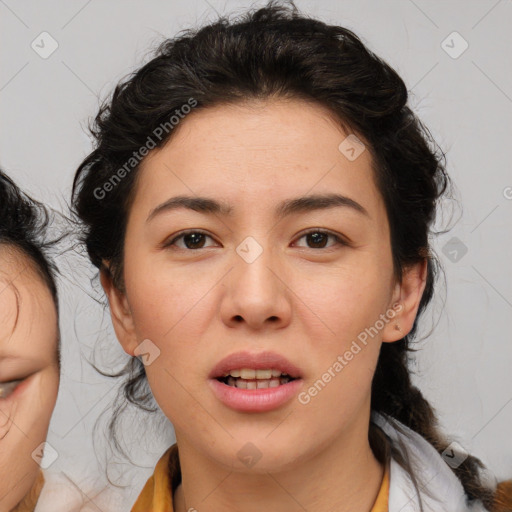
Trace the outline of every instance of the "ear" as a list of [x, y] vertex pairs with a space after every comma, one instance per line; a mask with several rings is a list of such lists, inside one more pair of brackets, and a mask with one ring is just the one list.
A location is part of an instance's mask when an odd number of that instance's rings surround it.
[[137, 339], [132, 314], [125, 293], [117, 288], [114, 283], [109, 267], [108, 262], [104, 261], [100, 273], [100, 282], [108, 298], [113, 326], [118, 340], [127, 354], [134, 356], [134, 351], [137, 346]]
[[[425, 288], [427, 275], [427, 258], [421, 261], [404, 269], [402, 283], [396, 283], [391, 302], [390, 302], [388, 311], [393, 310], [397, 313], [392, 319], [388, 314], [389, 321], [384, 328], [382, 342], [393, 342], [401, 339], [409, 333], [412, 329], [423, 293]], [[397, 324], [400, 329], [396, 328]]]

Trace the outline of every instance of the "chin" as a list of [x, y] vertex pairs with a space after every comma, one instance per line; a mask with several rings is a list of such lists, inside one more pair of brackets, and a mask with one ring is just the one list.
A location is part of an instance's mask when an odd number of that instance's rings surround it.
[[295, 442], [288, 436], [277, 436], [272, 440], [268, 434], [269, 430], [257, 436], [240, 434], [236, 432], [230, 431], [234, 438], [229, 440], [225, 443], [219, 443], [212, 449], [211, 445], [206, 449], [209, 457], [230, 471], [246, 474], [261, 474], [281, 472], [289, 470], [306, 455], [297, 451], [298, 447], [304, 448], [299, 441]]

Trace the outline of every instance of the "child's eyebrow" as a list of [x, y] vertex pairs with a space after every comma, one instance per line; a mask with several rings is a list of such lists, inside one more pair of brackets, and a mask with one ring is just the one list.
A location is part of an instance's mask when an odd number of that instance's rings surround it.
[[[324, 194], [322, 195], [312, 195], [299, 197], [285, 200], [278, 204], [275, 210], [275, 214], [276, 218], [281, 219], [289, 215], [297, 213], [304, 213], [316, 210], [333, 208], [338, 207], [350, 208], [355, 211], [370, 218], [368, 211], [359, 203], [352, 199], [346, 196], [338, 194]], [[231, 205], [215, 199], [206, 197], [179, 195], [171, 198], [154, 208], [150, 213], [146, 221], [148, 222], [161, 213], [181, 208], [185, 208], [206, 214], [218, 214], [226, 216], [233, 216], [234, 209]]]

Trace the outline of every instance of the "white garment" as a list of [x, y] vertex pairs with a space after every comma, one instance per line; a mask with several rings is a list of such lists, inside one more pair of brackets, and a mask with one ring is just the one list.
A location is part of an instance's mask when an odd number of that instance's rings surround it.
[[[461, 483], [454, 473], [434, 447], [421, 436], [397, 420], [396, 420], [372, 410], [371, 421], [383, 430], [394, 445], [398, 447], [403, 446], [409, 459], [417, 480], [424, 512], [488, 512], [479, 501], [470, 508], [466, 502], [466, 497]], [[121, 496], [111, 489], [107, 488], [92, 479], [83, 479], [74, 485], [64, 474], [45, 472], [45, 483], [34, 512], [96, 512], [100, 510], [111, 512], [123, 510]], [[392, 457], [390, 465], [389, 512], [417, 512], [421, 511], [416, 490], [409, 474]], [[393, 424], [403, 428], [405, 435], [398, 431]], [[423, 490], [428, 490], [432, 497]]]
[[[420, 435], [397, 420], [372, 410], [371, 421], [380, 427], [387, 435], [395, 446], [404, 446], [417, 480], [420, 497], [425, 512], [483, 512], [487, 511], [480, 501], [469, 507], [462, 484], [453, 471], [434, 447]], [[390, 467], [389, 512], [420, 512], [418, 494], [408, 472], [403, 469], [392, 457]], [[393, 421], [407, 433], [403, 434], [394, 427]], [[426, 489], [432, 497], [427, 494]]]
[[45, 483], [33, 512], [119, 512], [127, 510], [127, 505], [122, 501], [120, 492], [91, 476], [86, 477], [75, 482], [61, 472], [44, 471]]

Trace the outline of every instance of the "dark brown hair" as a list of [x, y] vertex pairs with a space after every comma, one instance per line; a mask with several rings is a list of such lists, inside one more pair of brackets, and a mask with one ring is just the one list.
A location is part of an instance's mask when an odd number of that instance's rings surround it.
[[[237, 21], [222, 18], [197, 30], [187, 30], [161, 43], [150, 61], [117, 85], [110, 100], [103, 104], [91, 129], [96, 141], [95, 149], [80, 165], [75, 176], [73, 194], [74, 208], [83, 225], [84, 241], [92, 262], [103, 271], [102, 261], [107, 261], [115, 285], [123, 290], [123, 248], [127, 215], [134, 194], [137, 165], [127, 168], [126, 163], [170, 117], [193, 99], [196, 111], [214, 106], [272, 97], [307, 100], [327, 108], [347, 133], [355, 133], [371, 150], [375, 180], [385, 202], [391, 233], [391, 245], [396, 278], [400, 280], [405, 267], [428, 259], [428, 277], [415, 322], [410, 333], [396, 343], [383, 343], [372, 386], [371, 408], [395, 418], [420, 434], [441, 453], [449, 444], [439, 430], [434, 410], [417, 387], [411, 384], [408, 356], [420, 316], [433, 296], [434, 283], [439, 265], [429, 247], [429, 236], [439, 200], [450, 184], [444, 165], [444, 154], [437, 146], [430, 133], [407, 105], [408, 91], [401, 77], [380, 58], [371, 52], [353, 32], [343, 27], [327, 24], [299, 13], [292, 1], [282, 5], [272, 0], [267, 6], [247, 13]], [[128, 401], [148, 410], [155, 408], [142, 363], [134, 357], [119, 375], [127, 374], [124, 396]], [[479, 471], [484, 466], [477, 458], [470, 456], [453, 471], [461, 481], [469, 500], [480, 500], [489, 507], [494, 493], [481, 482]], [[371, 423], [369, 434], [371, 447], [382, 461], [386, 458], [385, 440], [380, 429]], [[413, 469], [395, 447], [391, 446], [391, 453], [413, 475]], [[172, 137], [171, 129], [154, 144], [158, 148]]]
[[33, 265], [50, 292], [58, 309], [57, 291], [55, 277], [57, 272], [57, 268], [46, 252], [57, 240], [48, 240], [45, 236], [51, 222], [51, 214], [47, 207], [24, 193], [20, 189], [7, 174], [0, 169], [0, 245], [8, 246], [18, 250], [29, 258]]
[[[49, 254], [50, 250], [59, 242], [64, 235], [52, 239], [47, 235], [53, 219], [50, 209], [23, 192], [5, 172], [0, 169], [0, 245], [22, 254], [28, 258], [32, 267], [40, 277], [42, 282], [50, 291], [58, 317], [59, 311], [58, 293], [56, 283], [57, 267]], [[56, 353], [58, 365], [60, 370], [60, 333], [58, 334]], [[19, 294], [13, 278], [9, 285], [13, 287], [17, 296]]]

